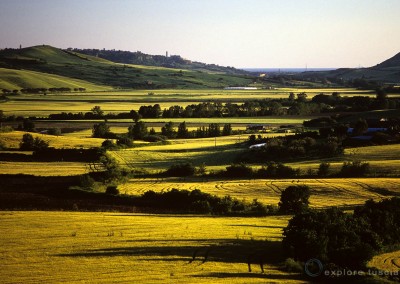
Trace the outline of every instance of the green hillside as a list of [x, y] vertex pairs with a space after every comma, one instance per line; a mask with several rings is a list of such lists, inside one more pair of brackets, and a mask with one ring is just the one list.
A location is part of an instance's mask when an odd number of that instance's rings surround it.
[[51, 74], [47, 74], [39, 72], [24, 70], [18, 70], [12, 69], [0, 68], [0, 89], [16, 90], [28, 88], [55, 88], [64, 87], [73, 89], [74, 88], [84, 88], [88, 91], [94, 91], [107, 90], [111, 89], [110, 87], [98, 85], [85, 81]]
[[[95, 85], [108, 86], [119, 88], [149, 89], [172, 88], [188, 88], [192, 89], [207, 88], [222, 88], [228, 86], [246, 86], [252, 82], [252, 78], [245, 75], [239, 75], [217, 74], [211, 72], [182, 70], [178, 69], [159, 67], [124, 64], [115, 63], [99, 58], [70, 51], [66, 51], [49, 46], [37, 46], [21, 49], [6, 49], [0, 51], [0, 68], [34, 71], [44, 73], [43, 76], [50, 76], [46, 74], [52, 74], [75, 79], [83, 80]], [[23, 86], [27, 84], [22, 76], [18, 84], [2, 76], [1, 79], [2, 84], [0, 87], [10, 85]]]

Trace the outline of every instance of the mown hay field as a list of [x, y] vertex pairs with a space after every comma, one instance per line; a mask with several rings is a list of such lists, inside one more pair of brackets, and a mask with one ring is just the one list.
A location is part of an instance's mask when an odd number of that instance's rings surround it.
[[[282, 229], [287, 225], [288, 217], [277, 216], [261, 218], [239, 218], [166, 215], [151, 215], [107, 213], [57, 212], [0, 212], [0, 253], [1, 257], [0, 268], [0, 278], [3, 283], [117, 283], [258, 283], [262, 282], [285, 283], [306, 283], [301, 275], [291, 274], [278, 270]], [[259, 265], [253, 265], [253, 272], [248, 272], [246, 258], [253, 252], [266, 253], [270, 260], [265, 267], [265, 274], [261, 274]], [[189, 263], [196, 249], [199, 255], [193, 262]], [[203, 263], [205, 252], [210, 248], [207, 261]]]
[[222, 197], [228, 195], [237, 199], [251, 201], [255, 199], [265, 204], [274, 205], [278, 205], [282, 191], [289, 186], [298, 185], [308, 185], [311, 191], [310, 206], [316, 208], [324, 208], [332, 206], [351, 206], [363, 204], [368, 199], [380, 200], [395, 195], [400, 195], [400, 179], [396, 178], [342, 178], [320, 179], [257, 179], [253, 180], [247, 179], [226, 180], [206, 179], [202, 179], [156, 178], [145, 178], [141, 179], [132, 179], [128, 182], [119, 186], [120, 193], [138, 195], [150, 190], [158, 192], [165, 192], [175, 188], [183, 190], [191, 190], [198, 189], [204, 192]]

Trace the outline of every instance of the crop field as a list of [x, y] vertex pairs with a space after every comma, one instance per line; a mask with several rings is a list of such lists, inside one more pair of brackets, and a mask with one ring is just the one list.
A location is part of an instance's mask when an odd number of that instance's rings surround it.
[[[32, 115], [41, 116], [59, 112], [87, 112], [96, 105], [100, 105], [105, 112], [124, 112], [132, 110], [137, 110], [143, 105], [152, 105], [158, 103], [162, 109], [167, 108], [173, 105], [179, 105], [184, 107], [190, 104], [203, 102], [214, 101], [242, 103], [247, 100], [263, 99], [268, 98], [288, 98], [290, 92], [298, 93], [301, 92], [306, 92], [309, 98], [321, 93], [330, 94], [333, 92], [338, 92], [343, 96], [375, 96], [374, 91], [362, 91], [354, 89], [300, 89], [281, 88], [272, 90], [226, 90], [218, 89], [196, 90], [153, 90], [109, 91], [89, 92], [67, 93], [27, 94], [12, 95], [8, 96], [8, 101], [1, 103], [1, 109], [8, 115]], [[390, 95], [391, 98], [399, 95]]]
[[373, 258], [368, 264], [369, 268], [377, 269], [383, 271], [395, 272], [399, 273], [400, 267], [400, 251], [399, 250], [393, 252], [381, 254], [374, 257]]
[[[307, 283], [300, 275], [284, 272], [277, 269], [282, 260], [279, 255], [282, 229], [288, 223], [288, 217], [277, 216], [261, 218], [222, 218], [181, 215], [151, 215], [107, 213], [57, 212], [16, 212], [0, 212], [0, 257], [0, 277], [3, 283], [59, 283], [63, 282], [74, 283], [165, 283], [258, 283], [262, 282], [285, 283]], [[266, 254], [268, 261], [265, 267], [265, 274], [260, 273], [259, 265], [252, 265], [253, 272], [248, 272], [246, 260], [252, 252]], [[199, 253], [194, 261], [190, 262], [196, 249]], [[207, 250], [208, 260], [203, 262]]]
[[[80, 137], [60, 136], [47, 135], [45, 134], [30, 133], [34, 138], [38, 137], [48, 142], [49, 142], [50, 147], [59, 148], [83, 148], [100, 147], [104, 139], [96, 138], [84, 138]], [[19, 131], [14, 131], [12, 132], [4, 133], [0, 133], [0, 141], [4, 143], [6, 147], [11, 148], [19, 148], [19, 143], [21, 142], [23, 135], [27, 132]]]
[[88, 173], [89, 169], [86, 163], [74, 162], [14, 162], [16, 161], [10, 162], [0, 161], [0, 170], [1, 174], [23, 174], [41, 176], [59, 176], [80, 175]]
[[119, 186], [121, 193], [131, 194], [135, 195], [142, 194], [149, 190], [160, 192], [164, 192], [174, 188], [179, 189], [191, 190], [198, 189], [204, 192], [222, 197], [228, 195], [237, 199], [250, 201], [256, 199], [265, 204], [277, 205], [280, 199], [281, 193], [286, 187], [293, 185], [306, 185], [310, 187], [311, 192], [310, 205], [315, 208], [323, 208], [331, 206], [349, 206], [362, 204], [369, 199], [380, 200], [395, 195], [400, 195], [400, 180], [396, 178], [350, 178], [310, 179], [243, 179], [229, 180], [205, 179], [151, 178], [144, 179], [131, 179], [129, 182]]

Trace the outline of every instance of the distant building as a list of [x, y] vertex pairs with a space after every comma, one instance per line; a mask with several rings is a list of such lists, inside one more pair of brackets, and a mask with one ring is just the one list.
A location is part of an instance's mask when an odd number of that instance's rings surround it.
[[225, 87], [224, 90], [257, 90], [257, 88], [255, 87]]

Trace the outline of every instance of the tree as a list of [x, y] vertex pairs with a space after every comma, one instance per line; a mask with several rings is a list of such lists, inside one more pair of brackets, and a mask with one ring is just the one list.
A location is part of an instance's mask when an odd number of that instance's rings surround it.
[[352, 133], [354, 136], [358, 136], [364, 134], [368, 129], [368, 125], [365, 119], [359, 119], [355, 125]]
[[210, 123], [212, 124], [209, 124], [208, 132], [208, 136], [211, 137], [219, 137], [221, 135], [220, 126], [221, 125], [214, 123]]
[[102, 117], [104, 114], [103, 109], [102, 111], [100, 106], [94, 106], [91, 110], [92, 113], [97, 117]]
[[3, 121], [4, 115], [4, 114], [3, 110], [0, 110], [0, 122]]
[[34, 122], [29, 119], [25, 119], [24, 118], [23, 123], [22, 129], [25, 131], [31, 132], [35, 131], [35, 126]]
[[22, 140], [20, 144], [20, 149], [23, 150], [32, 150], [30, 151], [42, 150], [48, 148], [49, 144], [49, 143], [43, 140], [38, 137], [34, 138], [33, 137], [31, 134], [27, 133], [23, 135]]
[[308, 209], [309, 203], [310, 192], [309, 187], [304, 185], [298, 186], [290, 186], [285, 189], [281, 194], [279, 205], [279, 211], [283, 213], [288, 214], [298, 213], [304, 211]]
[[188, 138], [189, 134], [189, 132], [186, 126], [185, 120], [184, 122], [180, 123], [178, 127], [177, 136], [177, 138]]
[[373, 255], [377, 251], [381, 248], [381, 243], [377, 234], [371, 230], [371, 226], [361, 218], [357, 218], [336, 208], [332, 208], [327, 210], [310, 210], [295, 215], [289, 222], [288, 226], [284, 229], [282, 245], [287, 256], [304, 261], [312, 258], [316, 258], [325, 263], [334, 263], [340, 267], [354, 269], [360, 269], [364, 268], [366, 263]]
[[232, 129], [231, 124], [224, 124], [223, 130], [222, 131], [222, 135], [224, 136], [228, 136], [232, 134]]
[[171, 138], [175, 137], [176, 133], [176, 131], [174, 129], [174, 123], [170, 121], [171, 122], [166, 123], [161, 129], [161, 134], [169, 138]]
[[319, 176], [323, 177], [328, 176], [329, 173], [330, 163], [324, 162], [319, 165], [318, 174], [317, 172], [318, 176]]
[[129, 137], [136, 140], [143, 139], [148, 133], [147, 127], [143, 121], [137, 120], [134, 125], [129, 126], [128, 131], [128, 137]]
[[98, 124], [94, 124], [92, 130], [92, 137], [97, 138], [108, 138], [111, 132], [109, 127], [106, 122], [102, 122]]

